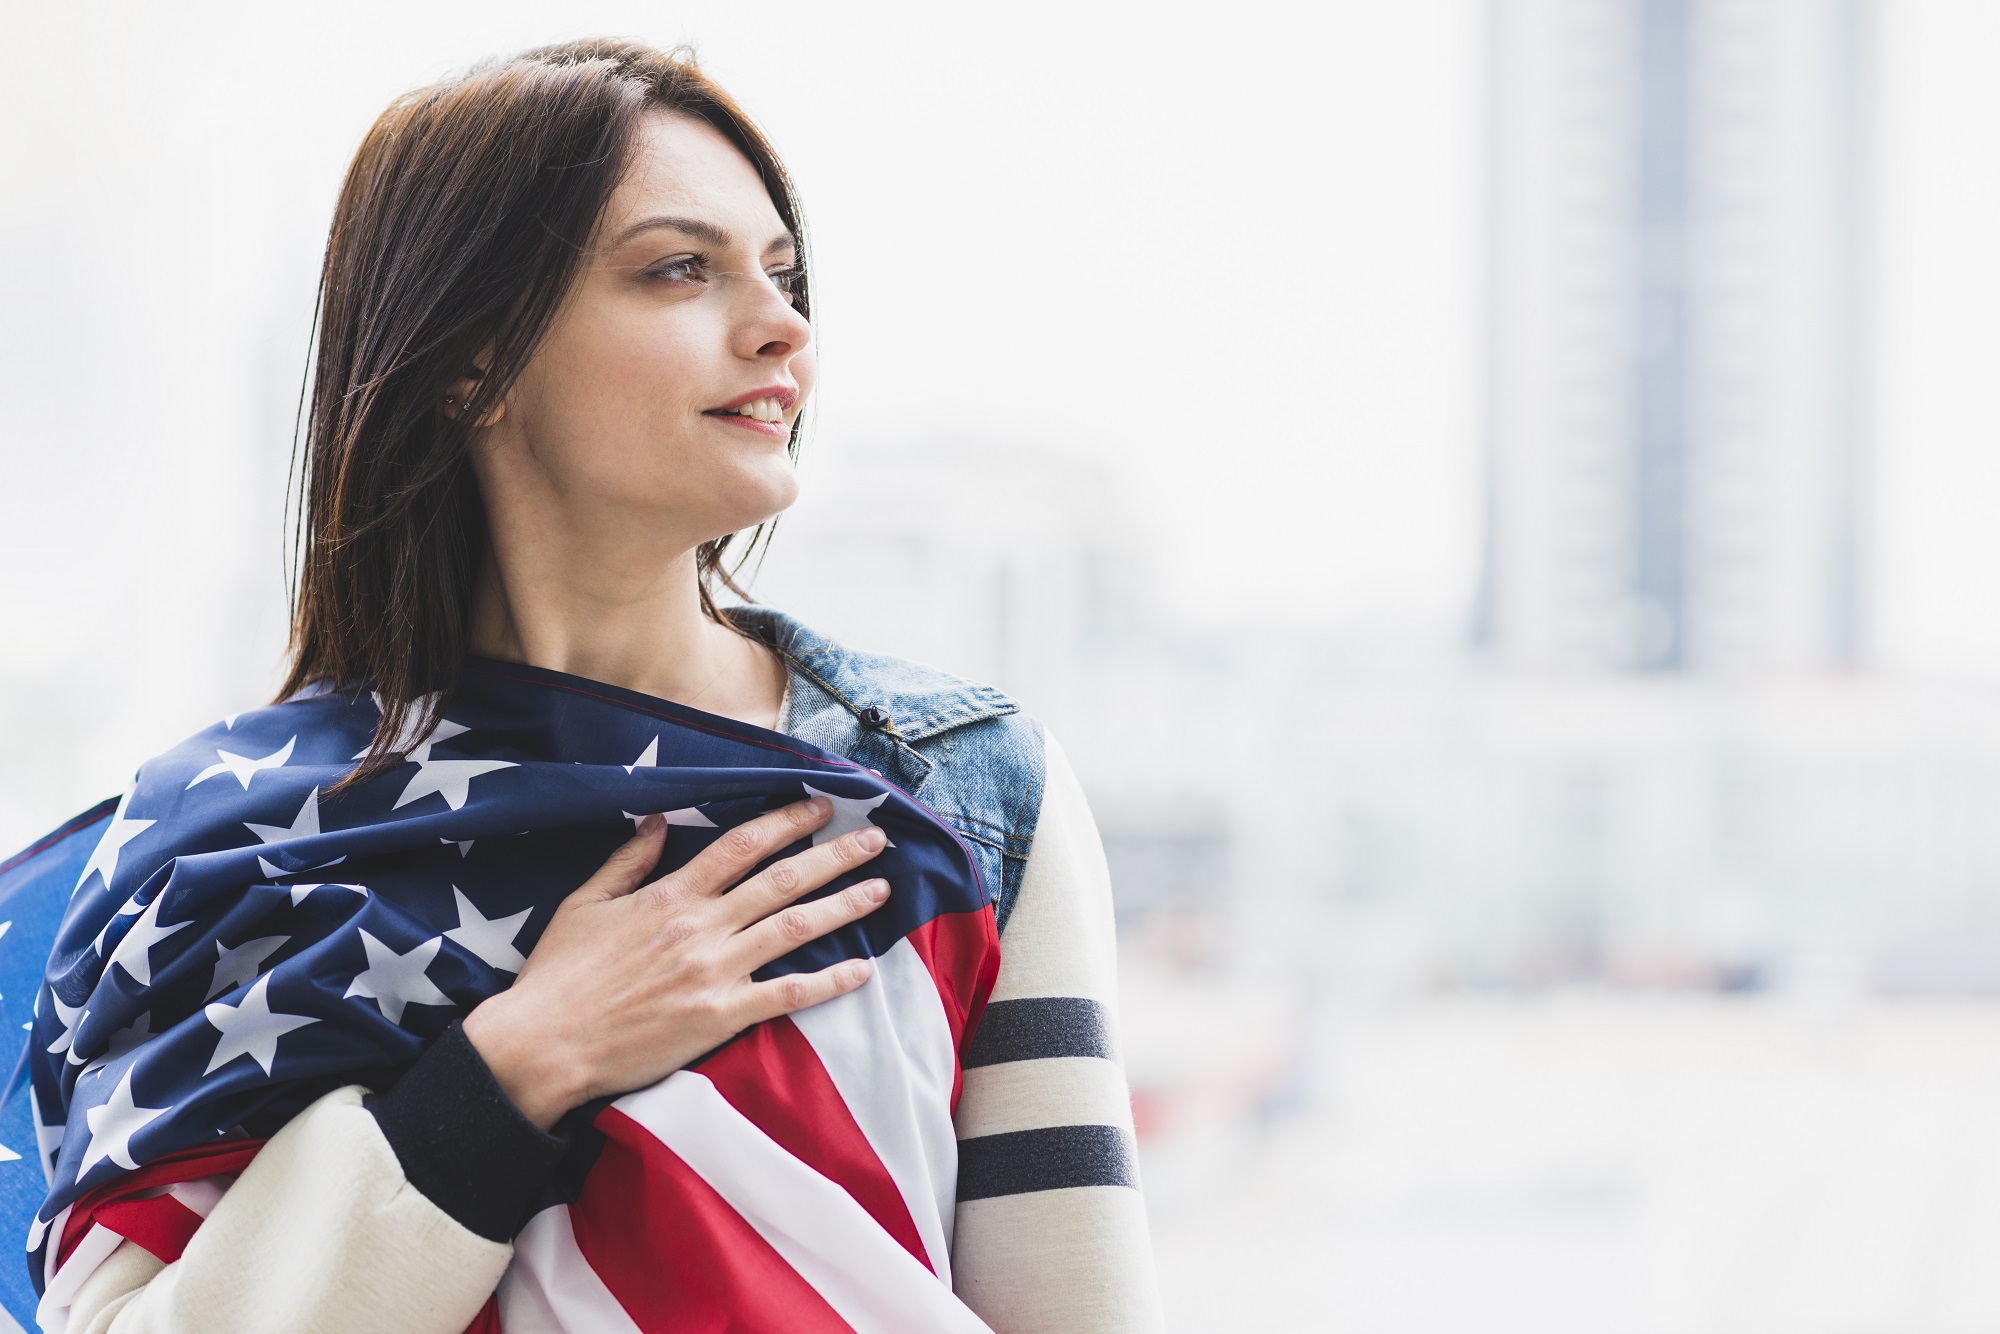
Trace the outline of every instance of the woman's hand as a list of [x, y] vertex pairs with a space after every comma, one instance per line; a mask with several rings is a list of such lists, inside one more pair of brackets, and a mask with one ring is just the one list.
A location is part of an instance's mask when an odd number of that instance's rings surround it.
[[857, 988], [873, 973], [870, 960], [852, 960], [818, 971], [754, 983], [749, 975], [767, 962], [881, 906], [890, 889], [876, 878], [807, 905], [793, 900], [878, 854], [887, 840], [880, 828], [861, 829], [778, 862], [738, 885], [739, 878], [776, 850], [807, 836], [831, 818], [831, 803], [816, 797], [733, 827], [676, 872], [639, 887], [663, 851], [665, 823], [657, 814], [644, 818], [636, 835], [560, 905], [512, 987], [488, 998], [466, 1015], [464, 1032], [523, 1115], [546, 1130], [569, 1109], [595, 1098], [646, 1087], [757, 1022], [805, 1008]]

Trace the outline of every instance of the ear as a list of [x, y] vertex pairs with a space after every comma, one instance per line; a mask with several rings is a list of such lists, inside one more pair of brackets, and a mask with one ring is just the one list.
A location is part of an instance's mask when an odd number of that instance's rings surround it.
[[[476, 360], [464, 376], [454, 382], [447, 388], [443, 408], [445, 415], [455, 420], [459, 417], [463, 408], [482, 381], [485, 373], [484, 366]], [[500, 402], [493, 404], [474, 425], [478, 428], [490, 427], [503, 419], [507, 407], [504, 397]]]

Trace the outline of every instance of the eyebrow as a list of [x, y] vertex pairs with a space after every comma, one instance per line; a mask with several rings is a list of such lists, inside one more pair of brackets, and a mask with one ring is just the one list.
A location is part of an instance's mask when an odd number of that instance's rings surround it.
[[[717, 248], [724, 248], [732, 243], [733, 238], [725, 229], [702, 219], [668, 215], [659, 215], [642, 219], [625, 228], [613, 241], [613, 248], [617, 248], [645, 231], [660, 228], [674, 229]], [[785, 247], [798, 250], [797, 238], [788, 231], [772, 239], [765, 247], [763, 253], [768, 254]]]

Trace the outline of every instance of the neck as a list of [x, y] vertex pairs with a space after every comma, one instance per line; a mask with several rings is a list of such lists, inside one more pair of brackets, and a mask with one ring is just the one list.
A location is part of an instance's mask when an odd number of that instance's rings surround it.
[[708, 618], [701, 610], [694, 549], [655, 559], [585, 541], [574, 545], [508, 542], [497, 528], [475, 584], [469, 642], [471, 653], [583, 676], [767, 728], [776, 726], [785, 680], [782, 664], [767, 648]]

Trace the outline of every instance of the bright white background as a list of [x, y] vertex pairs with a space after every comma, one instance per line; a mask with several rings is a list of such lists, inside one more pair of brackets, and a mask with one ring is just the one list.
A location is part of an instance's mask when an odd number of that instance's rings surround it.
[[594, 31], [696, 43], [703, 63], [767, 125], [800, 180], [813, 236], [824, 373], [816, 451], [882, 438], [1025, 443], [1105, 460], [1158, 539], [1165, 593], [1178, 612], [1225, 622], [1286, 605], [1314, 617], [1377, 608], [1451, 624], [1470, 593], [1475, 545], [1478, 9], [1460, 1], [1411, 5], [1180, 7], [573, 4], [13, 7], [4, 33], [15, 71], [0, 91], [5, 136], [0, 244], [0, 666], [19, 690], [89, 680], [89, 715], [125, 718], [60, 785], [21, 794], [44, 824], [122, 781], [131, 764], [264, 688], [279, 597], [279, 498], [319, 246], [346, 157], [388, 98], [486, 54]]
[[[1246, 627], [1277, 616], [1362, 637], [1447, 643], [1461, 634], [1477, 570], [1483, 5], [1469, 0], [1230, 6], [502, 3], [6, 6], [0, 21], [0, 655], [0, 843], [8, 850], [123, 785], [135, 765], [213, 718], [268, 696], [283, 643], [281, 501], [319, 248], [345, 159], [388, 98], [486, 54], [593, 32], [697, 43], [702, 61], [769, 129], [800, 181], [812, 229], [824, 378], [802, 509], [856, 503], [845, 461], [880, 445], [1036, 450], [1100, 464], [1143, 544], [1164, 617], [1188, 627]], [[2000, 1163], [1987, 1142], [2000, 1099], [2000, 1023], [1989, 1008], [1875, 1011], [1823, 995], [1746, 1013], [1729, 1002], [1565, 1001], [1332, 1011], [1313, 1031], [1321, 1110], [1275, 1127], [1243, 1122], [1149, 1151], [1149, 1183], [1172, 1308], [1186, 1330], [1334, 1325], [1381, 1334], [1449, 1329], [1971, 1330], [2000, 1308], [1981, 1259], [2000, 1245]], [[1872, 648], [1875, 678], [1988, 693], [2000, 679], [2000, 453], [1993, 387], [2000, 358], [1999, 8], [1982, 0], [1885, 0], [1879, 6]], [[1230, 1016], [1275, 1029], [1263, 997], [1138, 971], [1128, 998], [1137, 1071], [1184, 1032], [1144, 1016]]]
[[[814, 236], [826, 370], [817, 448], [837, 456], [843, 441], [916, 438], [1024, 442], [1105, 460], [1155, 538], [1167, 603], [1190, 620], [1240, 622], [1280, 608], [1314, 619], [1382, 618], [1456, 629], [1476, 574], [1481, 8], [1470, 0], [1328, 4], [971, 7], [641, 4], [10, 6], [2, 32], [13, 61], [0, 113], [0, 679], [25, 695], [54, 682], [94, 718], [121, 713], [120, 734], [89, 741], [61, 782], [40, 781], [0, 823], [14, 837], [121, 782], [128, 762], [264, 689], [280, 602], [278, 497], [323, 225], [347, 154], [389, 97], [485, 54], [593, 30], [696, 43], [706, 65], [768, 125], [801, 180]], [[1977, 0], [1903, 0], [1882, 10], [1876, 659], [1887, 666], [1961, 671], [1999, 668], [2000, 465], [1989, 371], [2000, 351], [2000, 162], [1990, 148], [2000, 93], [1983, 60], [2000, 39], [2000, 11]]]

